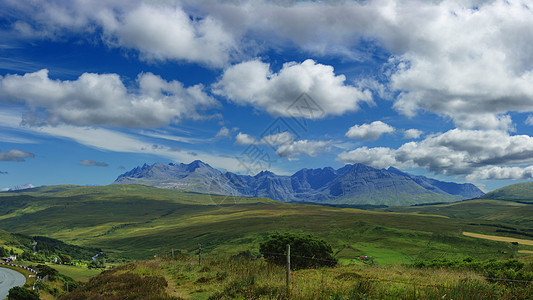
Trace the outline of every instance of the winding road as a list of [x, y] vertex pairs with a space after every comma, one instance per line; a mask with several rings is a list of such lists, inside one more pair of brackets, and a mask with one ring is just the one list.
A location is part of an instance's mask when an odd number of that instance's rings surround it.
[[24, 275], [14, 270], [2, 267], [0, 267], [0, 299], [5, 299], [7, 296], [10, 289], [15, 286], [23, 286], [27, 280]]

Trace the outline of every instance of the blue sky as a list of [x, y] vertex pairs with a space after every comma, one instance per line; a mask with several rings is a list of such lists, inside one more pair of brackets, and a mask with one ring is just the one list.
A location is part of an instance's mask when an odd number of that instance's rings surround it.
[[290, 174], [302, 168], [340, 167], [348, 163], [362, 163], [378, 168], [395, 167], [412, 173], [455, 182], [473, 182], [486, 191], [533, 178], [533, 57], [530, 46], [533, 42], [533, 12], [526, 1], [317, 1], [219, 1], [43, 1], [7, 0], [0, 3], [0, 190], [28, 183], [35, 185], [70, 184], [109, 184], [123, 172], [144, 163], [165, 162], [189, 163], [197, 158], [217, 168], [248, 175], [267, 169], [279, 174]]

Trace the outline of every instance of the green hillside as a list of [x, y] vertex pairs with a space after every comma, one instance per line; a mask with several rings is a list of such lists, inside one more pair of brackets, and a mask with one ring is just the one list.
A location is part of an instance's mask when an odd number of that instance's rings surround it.
[[529, 228], [533, 228], [533, 205], [509, 201], [481, 199], [476, 199], [448, 204], [426, 205], [420, 206], [398, 207], [392, 207], [380, 209], [380, 211], [389, 212], [396, 212], [422, 214], [436, 214], [448, 217], [454, 219], [460, 219], [471, 223], [483, 221], [498, 223], [504, 223], [523, 226]]
[[508, 201], [512, 201], [533, 204], [533, 182], [527, 182], [523, 183], [520, 183], [507, 186], [485, 194], [478, 198], [485, 199], [490, 199]]
[[[508, 257], [515, 254], [509, 244], [463, 236], [464, 231], [491, 234], [497, 234], [498, 227], [480, 225], [475, 216], [471, 218], [450, 216], [439, 212], [424, 213], [419, 211], [391, 212], [381, 212], [356, 209], [284, 203], [262, 198], [236, 198], [153, 188], [136, 185], [111, 185], [102, 187], [59, 186], [40, 188], [13, 193], [0, 193], [0, 228], [18, 233], [47, 236], [78, 245], [101, 248], [112, 258], [143, 259], [170, 253], [171, 248], [184, 252], [194, 253], [200, 243], [206, 254], [215, 250], [239, 251], [246, 250], [257, 251], [259, 243], [265, 240], [271, 233], [288, 231], [311, 233], [331, 243], [337, 256], [342, 259], [350, 259], [366, 254], [382, 264], [394, 264], [410, 262], [418, 259], [476, 257], [481, 259]], [[520, 250], [533, 250], [533, 247], [520, 245]], [[520, 230], [528, 229], [527, 225], [515, 226]], [[497, 221], [490, 224], [506, 224]]]

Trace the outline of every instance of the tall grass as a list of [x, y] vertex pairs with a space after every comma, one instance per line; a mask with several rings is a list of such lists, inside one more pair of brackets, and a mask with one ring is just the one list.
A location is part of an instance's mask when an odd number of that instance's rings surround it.
[[255, 260], [233, 256], [217, 256], [204, 259], [202, 266], [198, 265], [197, 258], [183, 255], [174, 260], [166, 259], [158, 261], [158, 265], [167, 273], [166, 277], [181, 297], [193, 299], [503, 299], [529, 299], [533, 297], [533, 285], [529, 283], [513, 284], [497, 282], [490, 282], [482, 278], [474, 271], [456, 271], [444, 268], [440, 269], [423, 270], [407, 268], [383, 268], [366, 265], [343, 265], [333, 268], [294, 270], [289, 291], [285, 285], [285, 269], [260, 259]]

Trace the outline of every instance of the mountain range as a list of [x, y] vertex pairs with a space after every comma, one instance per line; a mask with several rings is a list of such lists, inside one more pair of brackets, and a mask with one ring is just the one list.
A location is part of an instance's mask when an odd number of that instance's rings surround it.
[[411, 175], [391, 167], [387, 169], [377, 169], [361, 164], [347, 165], [338, 169], [328, 167], [316, 169], [302, 169], [290, 176], [278, 175], [268, 171], [262, 171], [254, 176], [237, 174], [229, 172], [222, 172], [201, 161], [197, 160], [189, 164], [168, 164], [156, 163], [152, 165], [145, 164], [123, 174], [117, 178], [114, 184], [137, 184], [170, 189], [182, 189], [195, 192], [250, 197], [266, 197], [276, 200], [287, 202], [291, 201], [335, 204], [404, 206], [425, 203], [450, 202], [478, 197], [484, 193], [472, 183], [461, 184], [450, 182], [445, 182], [421, 176]]

